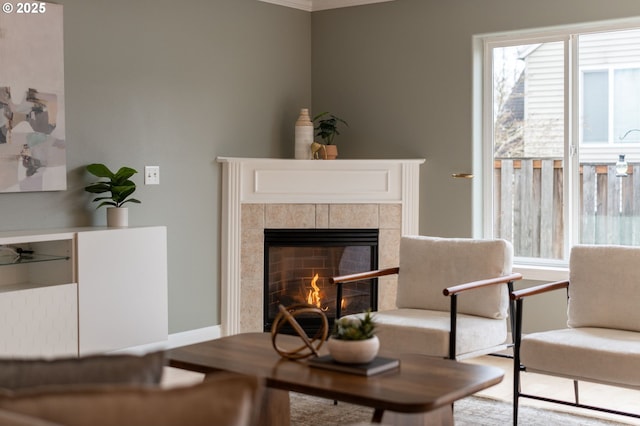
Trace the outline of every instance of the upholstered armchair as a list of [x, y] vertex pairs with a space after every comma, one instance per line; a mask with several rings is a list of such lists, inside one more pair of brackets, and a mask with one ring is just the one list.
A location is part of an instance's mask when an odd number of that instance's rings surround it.
[[400, 243], [399, 266], [375, 271], [334, 277], [333, 282], [341, 285], [362, 280], [397, 274], [396, 309], [375, 312], [378, 334], [382, 351], [401, 353], [418, 353], [461, 360], [498, 351], [507, 348], [507, 323], [510, 293], [514, 281], [523, 277], [511, 271], [513, 254], [512, 244], [504, 240], [487, 240], [456, 238], [439, 238], [423, 236], [403, 236]]
[[[516, 303], [516, 313], [514, 359], [514, 425], [518, 423], [518, 398], [530, 398], [640, 418], [640, 411], [634, 414], [581, 404], [578, 391], [578, 381], [586, 381], [628, 388], [640, 389], [640, 311], [638, 307], [640, 288], [640, 247], [583, 245], [572, 247], [569, 266], [569, 280], [541, 285], [513, 292], [511, 297]], [[568, 295], [567, 328], [522, 335], [524, 298], [559, 289], [566, 289]], [[545, 396], [523, 393], [521, 387], [521, 372], [530, 372], [574, 379], [575, 402], [562, 401]]]

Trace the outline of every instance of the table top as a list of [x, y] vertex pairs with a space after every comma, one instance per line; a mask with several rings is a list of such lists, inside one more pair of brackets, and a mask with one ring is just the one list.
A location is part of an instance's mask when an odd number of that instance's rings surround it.
[[[282, 358], [273, 348], [270, 333], [244, 333], [168, 350], [169, 364], [174, 367], [206, 373], [221, 370], [264, 377], [269, 387], [297, 392], [385, 410], [410, 413], [431, 411], [503, 381], [504, 371], [495, 367], [461, 363], [456, 361], [415, 354], [399, 354], [379, 353], [383, 356], [400, 359], [400, 368], [370, 376], [363, 376], [310, 367], [305, 360], [294, 361]], [[278, 347], [299, 347], [303, 344], [298, 336], [277, 335]], [[326, 344], [320, 350], [321, 355], [327, 353]]]

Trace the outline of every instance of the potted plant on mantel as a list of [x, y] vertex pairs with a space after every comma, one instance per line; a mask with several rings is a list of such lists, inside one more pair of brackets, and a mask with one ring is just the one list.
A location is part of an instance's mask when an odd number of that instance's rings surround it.
[[128, 208], [122, 206], [126, 203], [141, 203], [141, 201], [133, 198], [128, 198], [136, 191], [136, 184], [129, 179], [138, 171], [129, 167], [121, 167], [115, 174], [103, 164], [97, 163], [87, 165], [86, 170], [93, 175], [100, 178], [105, 178], [108, 180], [102, 180], [92, 183], [84, 188], [87, 192], [99, 194], [103, 193], [110, 192], [111, 196], [104, 196], [93, 199], [94, 202], [102, 201], [96, 208], [103, 206], [111, 206], [107, 208], [107, 226], [112, 227], [124, 227], [128, 226]]
[[[341, 123], [348, 126], [348, 123], [344, 120], [328, 112], [324, 112], [313, 117], [315, 136], [322, 138], [325, 144], [316, 145], [316, 150], [314, 153], [314, 157], [319, 157], [327, 159], [334, 159], [338, 157], [337, 146], [333, 144], [335, 136], [339, 135], [338, 126]], [[318, 154], [319, 150], [324, 150], [324, 156]]]
[[344, 317], [336, 320], [333, 331], [327, 343], [330, 354], [335, 361], [343, 363], [356, 364], [361, 364], [370, 362], [375, 358], [378, 352], [380, 343], [378, 338], [375, 334], [376, 325], [370, 310], [362, 318]]

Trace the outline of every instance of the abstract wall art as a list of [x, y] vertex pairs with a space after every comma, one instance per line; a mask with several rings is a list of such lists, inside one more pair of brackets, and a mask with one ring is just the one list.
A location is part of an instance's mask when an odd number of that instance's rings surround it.
[[63, 5], [40, 2], [30, 3], [31, 7], [25, 8], [26, 3], [14, 3], [8, 2], [3, 4], [0, 14], [0, 192], [54, 191], [66, 189], [66, 155], [63, 38]]

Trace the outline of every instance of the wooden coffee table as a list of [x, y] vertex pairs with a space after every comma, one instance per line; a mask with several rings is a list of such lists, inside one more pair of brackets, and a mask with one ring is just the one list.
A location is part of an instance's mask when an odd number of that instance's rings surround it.
[[[504, 373], [500, 368], [462, 363], [456, 361], [414, 354], [397, 354], [381, 353], [380, 355], [400, 359], [400, 368], [371, 376], [362, 376], [309, 367], [304, 360], [293, 361], [282, 358], [273, 348], [270, 333], [245, 333], [168, 350], [169, 366], [193, 371], [208, 373], [220, 370], [264, 377], [268, 388], [296, 392], [375, 408], [373, 422], [388, 422], [390, 418], [394, 424], [415, 422], [416, 413], [422, 413], [418, 424], [453, 424], [452, 404], [458, 400], [502, 381]], [[289, 413], [283, 418], [283, 410], [288, 410], [288, 392], [285, 405], [281, 403], [277, 411], [272, 408], [273, 422], [266, 421], [265, 424], [288, 424]], [[279, 335], [277, 342], [280, 347], [299, 347], [302, 343], [297, 336]], [[326, 345], [322, 345], [321, 354], [327, 353]]]

